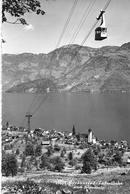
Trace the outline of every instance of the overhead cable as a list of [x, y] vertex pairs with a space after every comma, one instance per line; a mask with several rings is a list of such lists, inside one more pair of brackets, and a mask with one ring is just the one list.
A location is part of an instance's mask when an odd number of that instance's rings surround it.
[[[88, 33], [85, 37], [81, 43], [82, 44], [78, 47], [77, 48], [75, 52], [75, 54], [70, 63], [71, 64], [75, 58], [77, 54], [82, 48], [82, 47], [88, 38], [95, 27], [98, 22], [98, 21], [97, 19], [91, 28]], [[109, 5], [111, 1], [112, 0], [108, 0], [103, 9], [105, 11]], [[66, 75], [65, 73], [63, 77], [65, 77], [68, 73]], [[69, 72], [70, 73], [74, 70], [72, 70]]]
[[78, 2], [78, 0], [75, 0], [73, 5], [71, 9], [68, 17], [66, 21], [60, 36], [58, 41], [56, 45], [56, 48], [58, 48], [60, 44], [64, 34], [70, 21], [75, 9]]
[[90, 1], [90, 3], [85, 10], [82, 18], [80, 21], [80, 22], [76, 30], [71, 39], [69, 43], [70, 44], [74, 43], [75, 40], [80, 31], [86, 20], [94, 5], [96, 1], [97, 0], [92, 1], [94, 2]]
[[[57, 43], [56, 48], [59, 47], [61, 41], [65, 32], [70, 21], [75, 9], [77, 4], [79, 0], [75, 0], [72, 7], [70, 11], [70, 13], [63, 28], [62, 32]], [[30, 112], [30, 114], [35, 114], [40, 107], [43, 102], [44, 102], [46, 98], [45, 99], [43, 98], [41, 102], [40, 100], [40, 102], [36, 109], [32, 112], [31, 110], [34, 105], [34, 103], [37, 99], [37, 94], [36, 94], [33, 99], [31, 104], [30, 105], [30, 106], [27, 112]], [[25, 118], [23, 121], [24, 123]]]
[[[84, 44], [88, 38], [95, 27], [98, 22], [98, 20], [96, 20], [96, 21], [93, 25], [90, 30], [81, 43], [81, 45], [85, 45]], [[103, 9], [103, 11], [105, 11], [109, 5], [111, 1], [112, 0], [108, 0], [106, 4]]]
[[48, 93], [46, 93], [45, 95], [44, 93], [44, 97], [43, 95], [41, 101], [39, 101], [39, 103], [35, 109], [31, 111], [31, 113], [32, 117], [35, 113], [36, 115], [36, 113], [44, 102], [47, 98], [48, 97]]
[[[74, 33], [76, 27], [77, 27], [76, 25], [78, 24], [75, 24], [75, 22], [71, 22], [70, 25], [68, 27], [67, 31], [66, 31], [66, 34], [73, 34]], [[77, 5], [78, 9], [77, 11], [79, 12], [82, 13], [84, 7], [86, 7], [84, 6], [84, 1], [83, 0], [80, 0], [79, 5]], [[74, 21], [75, 21], [75, 18], [77, 18], [77, 14], [75, 10], [75, 14], [73, 15]], [[65, 42], [64, 45], [68, 44], [68, 41]], [[87, 1], [86, 1], [86, 4], [87, 4]], [[80, 14], [81, 15], [81, 14]], [[76, 26], [76, 27], [75, 26]], [[70, 37], [69, 38], [70, 38]]]

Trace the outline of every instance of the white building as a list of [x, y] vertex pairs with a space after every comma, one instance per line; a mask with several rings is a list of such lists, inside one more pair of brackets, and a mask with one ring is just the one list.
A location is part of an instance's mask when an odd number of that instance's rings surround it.
[[93, 138], [93, 134], [92, 129], [88, 129], [88, 143], [92, 143]]
[[92, 131], [92, 129], [88, 129], [88, 143], [91, 143], [96, 144], [96, 137], [94, 135]]

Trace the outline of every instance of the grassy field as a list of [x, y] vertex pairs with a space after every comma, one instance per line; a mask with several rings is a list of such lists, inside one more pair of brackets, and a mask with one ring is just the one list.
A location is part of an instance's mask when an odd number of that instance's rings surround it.
[[34, 172], [28, 173], [14, 177], [3, 177], [2, 180], [2, 186], [5, 187], [9, 187], [17, 181], [21, 180], [22, 181], [28, 178], [35, 181], [35, 182], [39, 184], [43, 187], [49, 189], [49, 190], [48, 194], [51, 190], [53, 194], [58, 189], [68, 188], [72, 191], [77, 194], [77, 193], [82, 194], [82, 193], [97, 194], [129, 194], [130, 192], [130, 168], [121, 168], [117, 167], [119, 168], [107, 169], [102, 169], [95, 172], [90, 175], [82, 174], [80, 174], [58, 173], [45, 171], [41, 172]]

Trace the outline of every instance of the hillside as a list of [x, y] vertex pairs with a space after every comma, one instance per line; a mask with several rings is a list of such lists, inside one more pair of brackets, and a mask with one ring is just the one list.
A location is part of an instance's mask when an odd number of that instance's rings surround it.
[[4, 54], [2, 57], [3, 66], [2, 69], [2, 81], [3, 91], [12, 92], [33, 92], [40, 93], [44, 92], [46, 88], [50, 88], [51, 91], [69, 91], [73, 92], [80, 91], [86, 91], [90, 92], [97, 91], [130, 91], [130, 42], [124, 44], [120, 47], [114, 46], [107, 46], [99, 48], [82, 47], [78, 45], [70, 45], [64, 46], [51, 52], [47, 54], [40, 54], [24, 53], [16, 55], [17, 54]]
[[25, 82], [26, 83], [22, 83], [12, 87], [13, 88], [8, 89], [7, 92], [15, 92], [19, 93], [24, 92], [41, 93], [45, 93], [47, 89], [48, 87], [50, 92], [51, 91], [56, 92], [57, 90], [56, 85], [53, 83], [54, 82], [48, 79], [37, 79], [37, 80]]

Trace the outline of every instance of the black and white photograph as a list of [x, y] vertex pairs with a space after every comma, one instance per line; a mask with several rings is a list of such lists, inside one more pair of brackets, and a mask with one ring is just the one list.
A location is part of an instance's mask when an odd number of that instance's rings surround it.
[[1, 194], [130, 194], [130, 0], [2, 0], [1, 3], [1, 190]]

